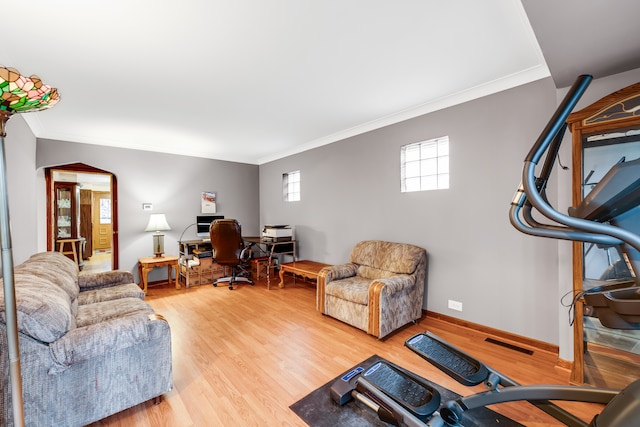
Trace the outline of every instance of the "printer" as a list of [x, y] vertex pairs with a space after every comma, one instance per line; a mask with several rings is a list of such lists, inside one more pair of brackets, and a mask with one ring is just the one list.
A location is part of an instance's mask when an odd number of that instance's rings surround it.
[[277, 242], [284, 241], [288, 241], [292, 240], [293, 235], [293, 231], [291, 227], [287, 225], [265, 225], [262, 231], [262, 239], [268, 241]]

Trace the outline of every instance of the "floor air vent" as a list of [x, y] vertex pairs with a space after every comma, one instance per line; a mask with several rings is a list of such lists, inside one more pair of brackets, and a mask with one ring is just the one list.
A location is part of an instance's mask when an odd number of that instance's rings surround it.
[[504, 342], [491, 338], [486, 338], [485, 341], [494, 344], [498, 345], [529, 355], [533, 355], [534, 351], [527, 349], [511, 344]]

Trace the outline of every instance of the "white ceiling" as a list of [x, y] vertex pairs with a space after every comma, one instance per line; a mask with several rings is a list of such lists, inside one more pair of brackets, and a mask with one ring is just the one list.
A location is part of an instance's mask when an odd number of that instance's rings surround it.
[[590, 74], [598, 78], [620, 73], [640, 67], [640, 26], [638, 22], [640, 15], [640, 2], [636, 0], [522, 0], [528, 17], [541, 48], [557, 88], [570, 86], [579, 74]]
[[23, 115], [36, 137], [259, 164], [471, 99], [549, 76], [547, 65], [520, 0], [402, 0], [185, 0], [178, 2], [155, 0], [100, 1], [72, 0], [4, 0], [3, 11], [15, 11], [17, 18], [3, 18], [4, 41], [0, 54], [0, 64], [18, 69], [24, 74], [36, 74], [59, 91], [63, 100], [49, 111]]

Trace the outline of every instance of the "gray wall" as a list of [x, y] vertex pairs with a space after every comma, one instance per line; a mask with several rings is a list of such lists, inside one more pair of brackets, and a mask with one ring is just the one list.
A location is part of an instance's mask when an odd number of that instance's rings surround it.
[[[426, 309], [558, 345], [561, 359], [573, 360], [573, 340], [568, 311], [560, 300], [572, 289], [571, 243], [521, 235], [510, 226], [508, 216], [509, 205], [519, 182], [524, 158], [568, 88], [556, 89], [550, 78], [526, 85], [272, 162], [260, 167], [261, 224], [291, 224], [295, 227], [300, 257], [330, 263], [346, 262], [352, 245], [361, 239], [384, 239], [421, 245], [429, 251], [429, 271], [424, 305]], [[449, 134], [451, 150], [451, 189], [442, 191], [400, 194], [400, 145]], [[614, 91], [640, 80], [640, 69], [593, 81], [577, 110]], [[548, 188], [550, 201], [564, 213], [571, 202], [571, 170], [556, 168]], [[302, 178], [301, 202], [283, 203], [280, 185], [282, 173], [300, 169]], [[571, 144], [568, 133], [560, 154], [564, 165], [571, 166]], [[448, 298], [463, 302], [463, 313], [447, 309]]]
[[[165, 253], [177, 254], [179, 240], [183, 230], [193, 223], [200, 212], [200, 197], [202, 191], [216, 191], [218, 214], [237, 219], [241, 223], [245, 234], [256, 235], [259, 231], [258, 166], [246, 164], [159, 153], [50, 140], [38, 140], [36, 168], [41, 168], [79, 162], [113, 173], [116, 177], [118, 185], [119, 242], [120, 268], [137, 272], [137, 258], [152, 255], [152, 233], [144, 231], [151, 213], [164, 213], [172, 230], [165, 232]], [[158, 280], [166, 274], [166, 270], [155, 269], [149, 276], [149, 281]], [[193, 238], [195, 234], [195, 226], [187, 230], [183, 239]], [[153, 203], [153, 211], [143, 211], [142, 203]], [[40, 243], [40, 249], [45, 250], [46, 240]], [[46, 222], [45, 214], [41, 211], [40, 220]], [[43, 180], [39, 185], [45, 186]]]
[[39, 202], [38, 198], [33, 196], [37, 194], [37, 179], [35, 169], [36, 138], [20, 114], [15, 114], [7, 123], [5, 142], [5, 154], [7, 173], [7, 186], [11, 226], [13, 257], [15, 264], [19, 264], [36, 252], [38, 235], [39, 231], [37, 225], [36, 218], [37, 206]]
[[[550, 78], [413, 119], [269, 163], [260, 166], [261, 224], [290, 224], [295, 226], [300, 258], [329, 263], [346, 262], [353, 244], [364, 239], [379, 239], [416, 244], [427, 249], [429, 256], [428, 283], [424, 307], [430, 310], [548, 342], [558, 343], [557, 242], [522, 235], [512, 228], [508, 219], [509, 206], [519, 182], [524, 157], [555, 109], [557, 92]], [[400, 193], [400, 149], [402, 145], [437, 137], [449, 135], [451, 180], [449, 190], [408, 193]], [[285, 203], [282, 199], [280, 184], [282, 173], [301, 170], [301, 201]], [[448, 299], [463, 302], [463, 313], [447, 309]]]

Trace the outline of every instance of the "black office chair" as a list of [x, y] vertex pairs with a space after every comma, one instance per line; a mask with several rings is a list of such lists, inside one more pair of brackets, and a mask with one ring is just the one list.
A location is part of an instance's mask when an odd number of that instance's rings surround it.
[[214, 261], [223, 266], [230, 266], [232, 270], [232, 276], [218, 279], [213, 282], [213, 286], [217, 286], [218, 283], [225, 282], [229, 283], [228, 287], [232, 291], [234, 283], [240, 282], [254, 284], [254, 283], [249, 277], [242, 277], [248, 273], [242, 266], [251, 258], [251, 252], [249, 247], [245, 247], [242, 237], [240, 224], [234, 219], [220, 219], [212, 221], [209, 231], [213, 254]]

